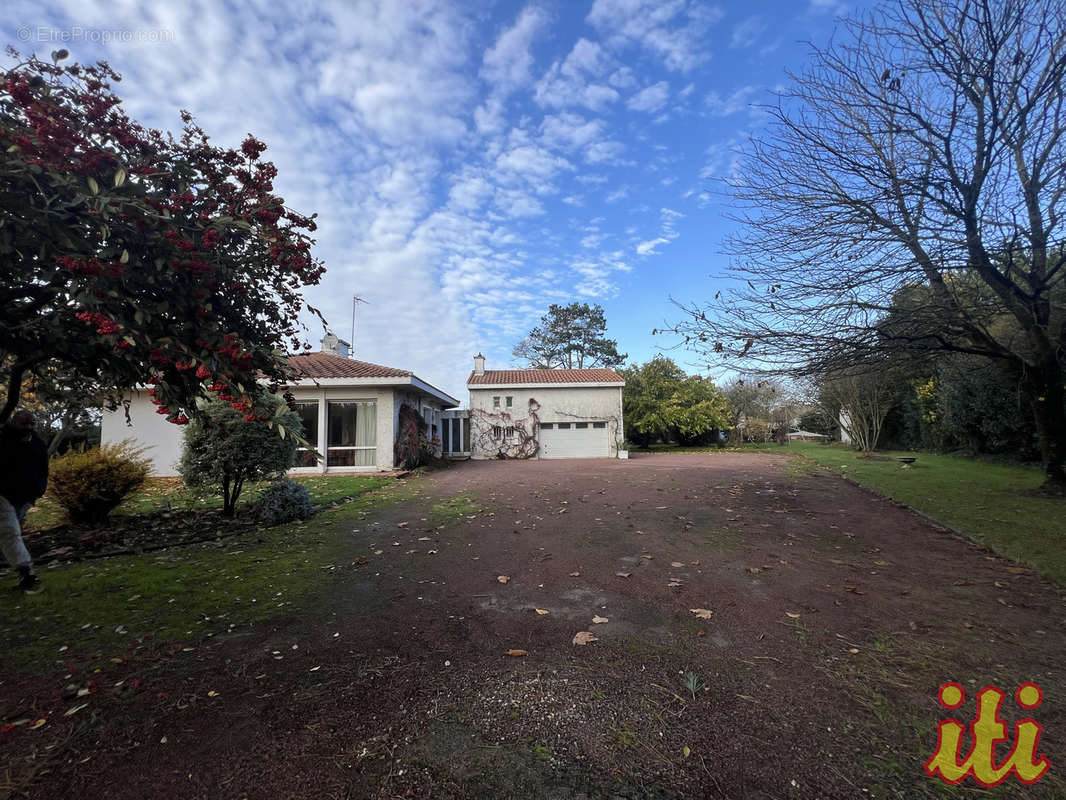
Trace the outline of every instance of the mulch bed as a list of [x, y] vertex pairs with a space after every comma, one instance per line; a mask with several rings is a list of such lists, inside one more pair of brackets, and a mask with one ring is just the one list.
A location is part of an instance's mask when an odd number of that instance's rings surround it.
[[27, 530], [24, 539], [37, 565], [56, 561], [71, 561], [147, 552], [173, 547], [221, 539], [261, 527], [252, 517], [224, 517], [219, 510], [176, 510], [143, 515], [113, 515], [103, 523], [94, 525], [68, 523], [42, 530]]

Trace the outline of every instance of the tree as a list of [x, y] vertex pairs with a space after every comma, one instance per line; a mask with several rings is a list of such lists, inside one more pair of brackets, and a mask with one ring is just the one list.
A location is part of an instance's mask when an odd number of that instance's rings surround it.
[[689, 376], [677, 387], [667, 404], [665, 415], [671, 435], [680, 445], [689, 446], [708, 443], [709, 435], [728, 428], [729, 408], [724, 394], [709, 377]]
[[727, 428], [729, 413], [725, 396], [710, 379], [686, 375], [684, 371], [670, 359], [660, 355], [645, 364], [621, 370], [626, 382], [623, 391], [623, 413], [628, 438], [637, 445], [646, 448], [657, 440], [673, 439], [682, 444], [698, 444], [708, 433]]
[[252, 419], [266, 420], [259, 381], [273, 391], [287, 381], [286, 340], [297, 348], [302, 287], [317, 283], [325, 269], [310, 254], [314, 221], [287, 208], [273, 190], [276, 167], [260, 158], [266, 146], [249, 135], [238, 150], [217, 148], [183, 111], [184, 133], [177, 139], [129, 120], [109, 85], [121, 78], [105, 64], [59, 66], [67, 51], [56, 51], [53, 65], [31, 57], [0, 73], [0, 376], [6, 385], [0, 420], [5, 421], [18, 404], [24, 379], [33, 374], [41, 384], [57, 373], [97, 386], [113, 406], [130, 387], [149, 384], [159, 413], [182, 425], [199, 397], [219, 397]]
[[820, 386], [819, 400], [828, 415], [836, 413], [840, 428], [847, 434], [854, 448], [868, 454], [876, 448], [883, 423], [898, 394], [898, 378], [891, 371], [868, 369], [858, 367], [848, 371], [843, 371], [827, 376]]
[[[760, 379], [752, 375], [747, 375], [733, 380], [724, 387], [724, 391], [730, 413], [729, 426], [733, 431], [733, 438], [736, 443], [747, 441], [764, 441], [768, 438], [769, 422], [777, 405], [777, 396], [782, 392], [776, 381], [765, 379]], [[749, 435], [748, 428], [757, 423], [758, 432], [754, 437]]]
[[[298, 442], [294, 436], [285, 437], [256, 421], [246, 420], [241, 412], [228, 403], [216, 400], [202, 403], [186, 429], [182, 456], [179, 463], [179, 472], [186, 485], [195, 489], [221, 491], [224, 516], [234, 516], [237, 501], [246, 482], [280, 476], [293, 465]], [[266, 395], [262, 401], [282, 431], [299, 431], [302, 423], [299, 415], [274, 396]]]
[[575, 302], [565, 306], [551, 304], [547, 315], [541, 317], [541, 323], [530, 331], [529, 335], [514, 348], [513, 357], [536, 369], [551, 369], [556, 368], [575, 369], [603, 367], [612, 368], [622, 365], [627, 356], [618, 352], [617, 341], [606, 338], [606, 321], [602, 307], [598, 305], [579, 304]]
[[[727, 245], [737, 286], [711, 303], [684, 305], [687, 315], [674, 329], [691, 345], [776, 372], [816, 375], [890, 352], [953, 351], [999, 361], [1018, 377], [1038, 430], [1048, 490], [1066, 491], [1066, 251], [1060, 227], [1066, 202], [1066, 104], [1063, 100], [1066, 65], [1066, 7], [1053, 0], [896, 0], [866, 19], [845, 21], [842, 37], [823, 50], [815, 49], [809, 66], [767, 111], [772, 121], [767, 136], [750, 143], [739, 180], [731, 183], [743, 226]], [[904, 287], [923, 287], [923, 299], [906, 310], [893, 309], [893, 298]], [[896, 326], [880, 325], [889, 310], [897, 311]]]

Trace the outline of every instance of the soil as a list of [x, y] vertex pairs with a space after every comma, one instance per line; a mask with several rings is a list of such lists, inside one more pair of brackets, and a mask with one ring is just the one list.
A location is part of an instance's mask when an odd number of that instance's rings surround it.
[[[1066, 797], [1056, 771], [1066, 754], [1065, 593], [1040, 577], [823, 470], [804, 475], [787, 456], [737, 453], [632, 455], [629, 461], [468, 462], [427, 477], [425, 498], [383, 508], [336, 531], [349, 543], [352, 565], [327, 578], [316, 605], [241, 634], [214, 638], [193, 649], [128, 652], [82, 709], [33, 732], [22, 726], [0, 739], [12, 797], [329, 798], [906, 798], [942, 796], [944, 788], [921, 768], [936, 745], [936, 722], [951, 715], [971, 719], [975, 691], [992, 683], [1008, 692], [1003, 719], [1019, 719], [1012, 693], [1024, 680], [1040, 683], [1047, 699], [1033, 714], [1044, 726], [1039, 745], [1054, 768], [1031, 788], [1007, 780], [996, 797]], [[72, 665], [58, 662], [53, 671], [0, 687], [0, 712], [7, 721], [87, 702], [63, 695]], [[438, 520], [429, 504], [460, 495], [475, 499], [483, 510]], [[936, 702], [938, 686], [958, 680], [969, 694], [962, 709], [946, 713]], [[598, 638], [583, 647], [571, 642], [583, 630]]]

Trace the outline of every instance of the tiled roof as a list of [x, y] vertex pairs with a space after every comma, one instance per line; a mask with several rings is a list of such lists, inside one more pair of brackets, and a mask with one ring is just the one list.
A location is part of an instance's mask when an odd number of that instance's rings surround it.
[[468, 386], [485, 385], [530, 384], [542, 384], [613, 383], [624, 384], [624, 378], [611, 369], [528, 369], [524, 370], [486, 370], [483, 375], [477, 375], [472, 372], [467, 382]]
[[303, 379], [318, 378], [387, 378], [412, 377], [411, 372], [320, 352], [290, 355], [287, 362], [295, 369], [297, 378]]

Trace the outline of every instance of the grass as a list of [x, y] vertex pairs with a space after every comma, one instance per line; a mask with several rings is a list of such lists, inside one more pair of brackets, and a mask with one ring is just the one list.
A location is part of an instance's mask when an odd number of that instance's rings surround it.
[[[114, 656], [136, 646], [137, 641], [194, 643], [275, 616], [289, 616], [295, 608], [309, 607], [311, 599], [328, 586], [334, 569], [347, 566], [356, 556], [343, 530], [343, 523], [374, 507], [412, 498], [417, 490], [411, 483], [360, 475], [358, 481], [343, 481], [343, 492], [351, 493], [361, 486], [364, 492], [348, 502], [319, 513], [310, 520], [242, 534], [220, 543], [174, 548], [160, 552], [61, 565], [43, 571], [44, 591], [27, 597], [13, 588], [0, 591], [0, 633], [6, 672], [16, 668], [26, 671], [49, 661]], [[339, 485], [318, 487], [320, 499], [342, 490]]]
[[[163, 511], [222, 509], [221, 495], [202, 495], [186, 489], [179, 478], [152, 478], [142, 488], [132, 494], [111, 513], [122, 516], [137, 516]], [[360, 495], [389, 479], [370, 474], [292, 476], [293, 480], [306, 486], [315, 505], [321, 505]], [[43, 530], [65, 522], [65, 512], [47, 493], [31, 511], [27, 518], [27, 527], [33, 530]], [[271, 481], [261, 481], [248, 485], [242, 492], [238, 505], [238, 510], [254, 501]]]

